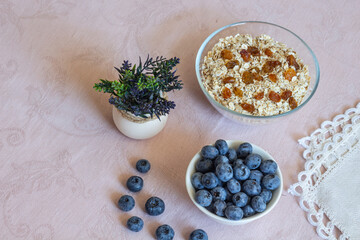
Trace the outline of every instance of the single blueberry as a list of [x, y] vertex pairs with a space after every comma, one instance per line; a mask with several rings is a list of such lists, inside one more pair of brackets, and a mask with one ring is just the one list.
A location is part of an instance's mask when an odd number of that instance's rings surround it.
[[130, 218], [127, 221], [127, 225], [128, 229], [130, 229], [132, 231], [137, 232], [141, 231], [144, 225], [144, 223], [142, 219], [136, 216], [134, 216]]
[[263, 198], [266, 203], [270, 202], [270, 201], [272, 198], [272, 192], [270, 191], [271, 190], [263, 189], [259, 195], [260, 196]]
[[266, 207], [266, 204], [264, 200], [261, 196], [256, 196], [251, 199], [251, 207], [257, 212], [261, 212], [265, 211]]
[[206, 146], [205, 146], [201, 149], [201, 153], [202, 157], [210, 159], [215, 159], [219, 154], [219, 152], [217, 148], [213, 146], [209, 145]]
[[141, 177], [137, 176], [131, 176], [127, 181], [127, 183], [126, 184], [128, 189], [133, 192], [139, 192], [143, 187], [143, 179]]
[[213, 209], [213, 213], [219, 216], [224, 216], [224, 212], [227, 206], [226, 202], [221, 200], [216, 200], [212, 205]]
[[219, 139], [215, 142], [215, 146], [218, 150], [220, 155], [225, 155], [228, 151], [229, 148], [227, 143], [226, 141], [222, 139]]
[[215, 174], [216, 173], [210, 172], [208, 172], [202, 175], [201, 181], [204, 187], [208, 189], [212, 189], [216, 187], [218, 184], [219, 180]]
[[208, 240], [208, 236], [206, 232], [204, 230], [200, 229], [198, 229], [194, 230], [191, 234], [190, 233], [189, 240]]
[[141, 173], [145, 173], [149, 171], [151, 167], [150, 162], [148, 160], [144, 159], [141, 159], [137, 161], [136, 165], [136, 169]]
[[234, 149], [229, 149], [226, 155], [226, 156], [229, 160], [230, 163], [233, 163], [237, 158], [236, 150]]
[[199, 172], [196, 172], [192, 174], [191, 178], [191, 182], [194, 188], [197, 189], [203, 189], [204, 187], [201, 181], [201, 179], [203, 175], [203, 174]]
[[225, 209], [225, 215], [228, 219], [233, 220], [239, 220], [243, 218], [243, 212], [241, 208], [233, 205], [229, 206]]
[[223, 163], [228, 163], [229, 161], [227, 157], [222, 155], [219, 155], [219, 157], [218, 155], [214, 161], [214, 166], [216, 167], [218, 164]]
[[251, 144], [246, 142], [241, 144], [240, 144], [236, 152], [237, 153], [237, 157], [240, 158], [244, 158], [248, 156], [248, 155], [252, 153], [253, 149]]
[[259, 167], [262, 161], [262, 157], [258, 154], [252, 154], [248, 155], [245, 159], [245, 164], [250, 170], [255, 169]]
[[233, 194], [237, 193], [241, 191], [241, 184], [235, 179], [234, 178], [230, 179], [227, 183], [227, 188], [229, 192]]
[[251, 170], [250, 173], [249, 178], [247, 179], [254, 180], [260, 184], [261, 184], [261, 182], [263, 175], [261, 171], [257, 170]]
[[195, 194], [195, 201], [200, 205], [204, 207], [210, 206], [210, 205], [212, 201], [212, 196], [210, 192], [206, 190], [202, 189], [204, 190], [198, 190]]
[[259, 183], [258, 183], [254, 180], [247, 180], [243, 183], [242, 188], [243, 192], [244, 192], [249, 196], [254, 196], [259, 195], [261, 191], [261, 187]]
[[277, 175], [271, 174], [267, 174], [269, 175], [265, 175], [262, 180], [262, 186], [266, 189], [270, 190], [274, 190], [278, 188], [280, 185], [280, 179]]
[[197, 162], [195, 166], [196, 171], [198, 172], [205, 173], [213, 170], [213, 161], [209, 159], [202, 159], [198, 161]]
[[248, 217], [254, 215], [256, 213], [254, 209], [249, 205], [247, 205], [242, 208], [244, 215], [244, 217]]
[[150, 197], [145, 204], [145, 209], [148, 214], [152, 216], [157, 216], [161, 214], [165, 211], [165, 204], [163, 200], [157, 197]]
[[234, 178], [237, 180], [244, 180], [248, 179], [248, 178], [250, 174], [250, 170], [246, 165], [242, 164], [243, 165], [239, 165], [235, 167], [234, 166], [233, 172], [234, 170]]
[[277, 167], [278, 167], [276, 162], [272, 160], [266, 160], [262, 162], [260, 166], [260, 171], [261, 171], [265, 174], [275, 174], [277, 169]]
[[241, 159], [236, 159], [232, 164], [233, 168], [237, 166], [244, 165], [244, 161]]
[[234, 194], [232, 198], [232, 202], [233, 202], [235, 206], [239, 207], [243, 207], [248, 204], [249, 200], [248, 194], [247, 196], [246, 194], [242, 192], [237, 192], [239, 193]]
[[216, 175], [219, 179], [220, 181], [225, 182], [226, 182], [232, 178], [233, 178], [233, 170], [230, 164], [228, 163], [220, 163], [216, 168]]
[[175, 233], [172, 227], [166, 224], [159, 226], [156, 230], [156, 234], [155, 232], [156, 238], [158, 240], [172, 240], [174, 237]]
[[215, 187], [215, 188], [211, 190], [212, 198], [213, 196], [213, 201], [219, 200], [223, 200], [223, 202], [226, 198], [226, 194], [227, 194], [225, 189], [222, 187]]
[[131, 210], [133, 209], [135, 205], [135, 201], [133, 197], [128, 195], [123, 195], [118, 201], [118, 206], [121, 210], [126, 212]]

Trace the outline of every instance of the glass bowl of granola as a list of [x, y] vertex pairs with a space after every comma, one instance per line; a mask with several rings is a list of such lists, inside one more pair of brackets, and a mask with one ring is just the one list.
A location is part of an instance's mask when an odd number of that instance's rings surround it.
[[195, 64], [197, 77], [200, 87], [209, 101], [222, 115], [238, 122], [253, 124], [263, 124], [287, 116], [296, 112], [309, 102], [316, 90], [319, 82], [320, 74], [319, 64], [315, 55], [311, 49], [299, 36], [287, 29], [272, 23], [253, 21], [247, 21], [227, 25], [213, 32], [203, 43], [198, 51]]

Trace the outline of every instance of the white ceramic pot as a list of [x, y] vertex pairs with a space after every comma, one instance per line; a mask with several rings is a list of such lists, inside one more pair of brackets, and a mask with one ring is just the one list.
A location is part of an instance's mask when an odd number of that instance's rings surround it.
[[150, 119], [145, 119], [137, 117], [124, 111], [119, 111], [114, 105], [112, 110], [114, 122], [119, 131], [128, 137], [135, 139], [145, 139], [150, 138], [154, 136], [160, 132], [164, 127], [167, 121], [168, 115], [162, 116], [161, 115], [160, 120], [155, 116]]

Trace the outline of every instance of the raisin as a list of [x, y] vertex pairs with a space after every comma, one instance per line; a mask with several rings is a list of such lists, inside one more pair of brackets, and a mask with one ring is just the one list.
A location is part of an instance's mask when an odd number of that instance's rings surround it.
[[269, 74], [269, 78], [272, 82], [276, 83], [278, 79], [277, 78], [276, 74]]
[[263, 78], [260, 74], [255, 72], [256, 73], [252, 73], [253, 77], [254, 80], [261, 81], [263, 80]]
[[272, 57], [273, 56], [273, 52], [269, 49], [267, 48], [265, 49], [265, 53], [268, 57]]
[[239, 87], [235, 87], [233, 90], [234, 94], [239, 97], [242, 98], [243, 96], [243, 92]]
[[282, 64], [278, 61], [276, 60], [274, 61], [269, 61], [265, 62], [265, 63], [262, 68], [262, 71], [266, 73], [269, 73], [273, 71], [275, 67], [279, 66]]
[[243, 58], [244, 62], [249, 62], [251, 59], [250, 53], [246, 50], [244, 49], [240, 51], [241, 57]]
[[291, 96], [289, 99], [289, 104], [291, 109], [295, 109], [298, 105], [295, 99]]
[[233, 77], [227, 77], [222, 80], [222, 81], [224, 84], [229, 83], [234, 83], [235, 82], [235, 78]]
[[254, 81], [254, 76], [251, 72], [247, 71], [245, 71], [244, 73], [243, 71], [242, 80], [245, 84], [252, 84]]
[[284, 73], [284, 78], [289, 81], [291, 81], [294, 76], [296, 76], [296, 71], [292, 68], [288, 68]]
[[229, 59], [229, 60], [233, 58], [233, 54], [230, 50], [226, 49], [225, 49], [221, 51], [221, 57], [224, 59]]
[[281, 93], [281, 97], [283, 100], [287, 100], [288, 98], [292, 96], [292, 92], [290, 90], [286, 90]]
[[261, 92], [257, 94], [253, 97], [257, 100], [261, 100], [264, 96], [264, 92]]
[[255, 109], [254, 105], [246, 103], [241, 103], [240, 105], [244, 110], [249, 112], [251, 113], [255, 111]]
[[299, 66], [297, 62], [296, 61], [295, 57], [293, 55], [289, 55], [288, 57], [287, 55], [287, 61], [289, 65], [295, 67], [296, 70], [300, 69], [299, 68]]
[[259, 56], [260, 54], [260, 50], [258, 48], [251, 46], [249, 46], [247, 50], [252, 56]]
[[227, 68], [228, 69], [232, 69], [233, 68], [237, 65], [239, 65], [239, 61], [237, 60], [231, 60], [229, 61], [225, 64]]
[[225, 99], [227, 99], [231, 97], [231, 90], [230, 89], [225, 87], [222, 91], [222, 97]]
[[269, 99], [274, 102], [280, 102], [281, 98], [279, 94], [273, 91], [270, 91], [269, 95]]

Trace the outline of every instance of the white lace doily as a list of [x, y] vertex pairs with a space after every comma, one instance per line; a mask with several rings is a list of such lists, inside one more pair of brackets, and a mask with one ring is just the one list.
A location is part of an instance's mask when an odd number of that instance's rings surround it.
[[[313, 132], [310, 136], [300, 139], [299, 142], [305, 149], [303, 156], [306, 161], [305, 166], [305, 170], [299, 173], [298, 178], [298, 182], [290, 186], [288, 192], [296, 196], [300, 197], [299, 201], [302, 209], [307, 212], [308, 221], [315, 227], [318, 235], [324, 239], [360, 239], [360, 128], [360, 102], [356, 107], [348, 110], [344, 114], [336, 116], [332, 121], [326, 121], [322, 123], [320, 128]], [[336, 233], [335, 228], [339, 229], [341, 233]]]

